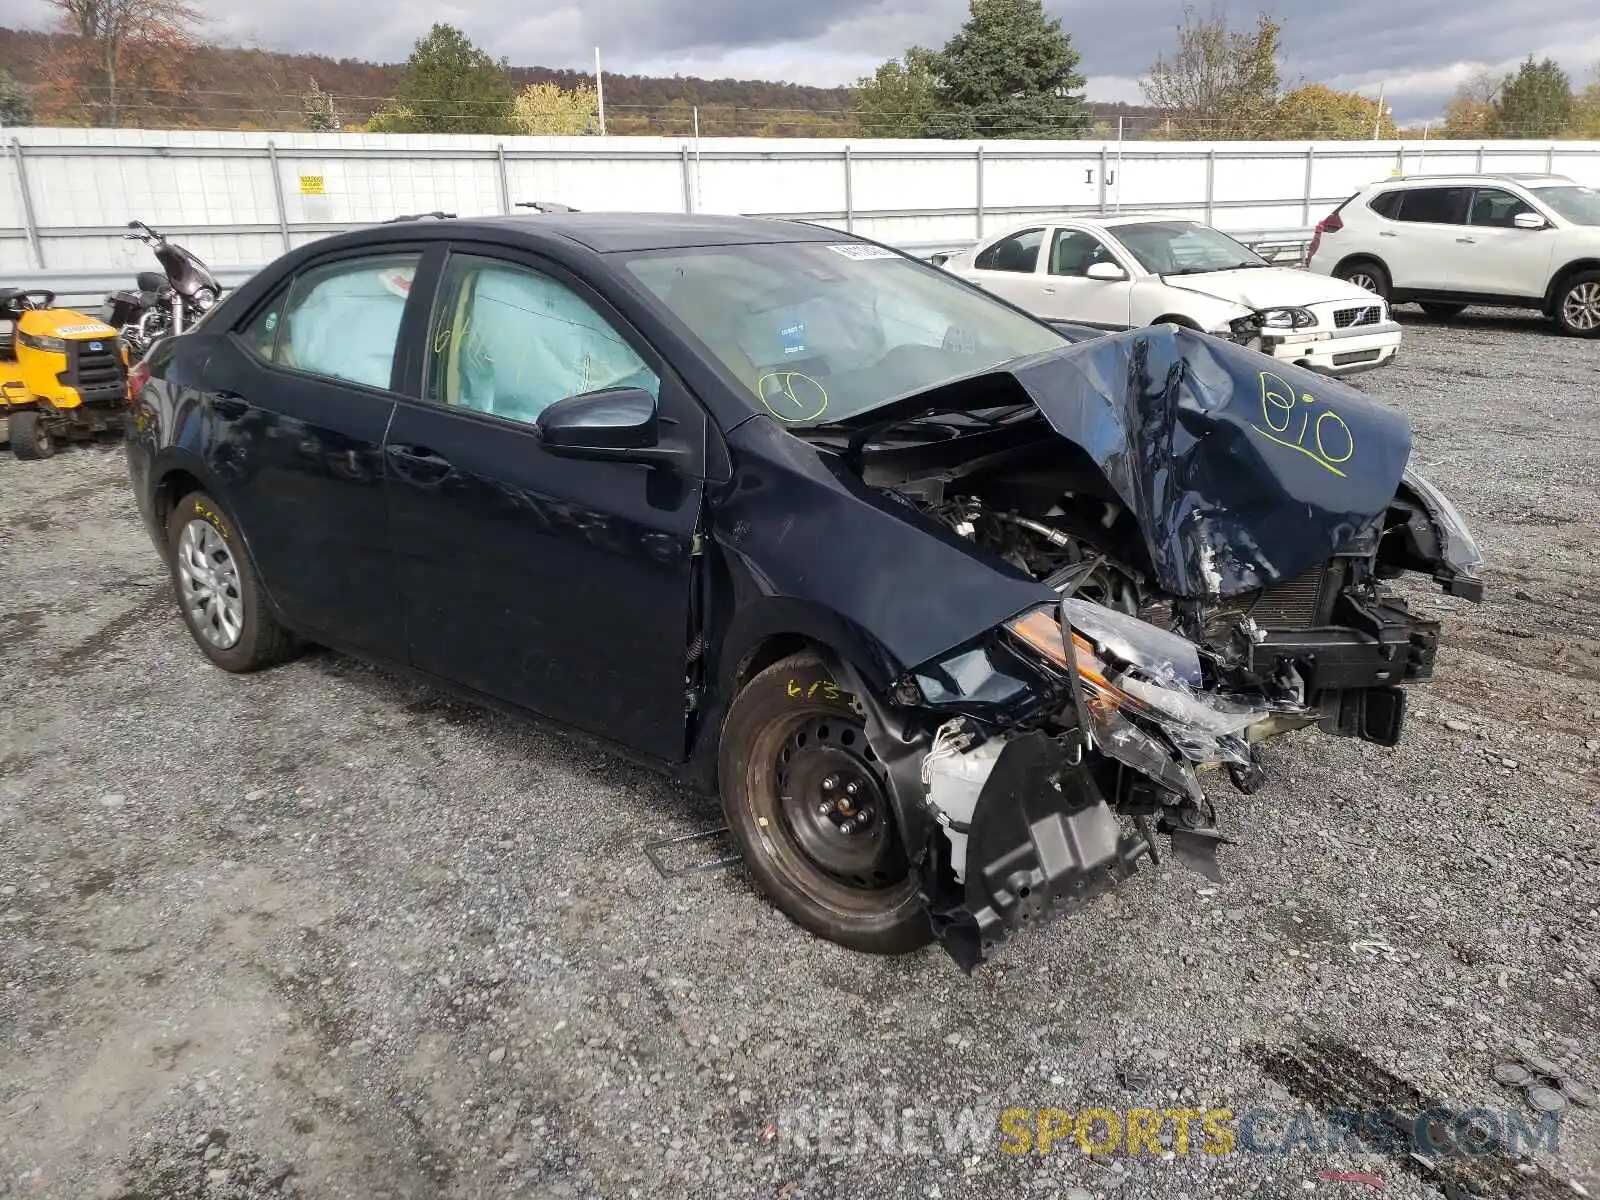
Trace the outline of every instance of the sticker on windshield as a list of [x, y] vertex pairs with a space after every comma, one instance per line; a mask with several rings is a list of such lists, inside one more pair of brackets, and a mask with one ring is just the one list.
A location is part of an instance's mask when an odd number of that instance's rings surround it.
[[897, 253], [884, 247], [861, 243], [848, 243], [846, 244], [830, 244], [827, 248], [837, 254], [857, 261], [880, 259], [888, 259], [900, 257]]
[[758, 379], [756, 391], [763, 404], [772, 415], [786, 422], [816, 421], [826, 410], [829, 397], [821, 384], [802, 372], [770, 372]]
[[784, 356], [791, 356], [803, 353], [805, 349], [805, 325], [800, 321], [778, 330]]

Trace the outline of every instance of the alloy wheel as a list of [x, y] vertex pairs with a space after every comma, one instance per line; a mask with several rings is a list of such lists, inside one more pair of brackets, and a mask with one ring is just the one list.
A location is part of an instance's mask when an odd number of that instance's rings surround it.
[[1600, 328], [1600, 281], [1591, 280], [1578, 284], [1567, 293], [1563, 302], [1563, 318], [1572, 329], [1588, 333]]
[[1380, 290], [1377, 279], [1368, 271], [1358, 269], [1347, 276], [1347, 281], [1372, 293], [1379, 294]]
[[208, 643], [221, 650], [233, 648], [242, 634], [245, 614], [238, 569], [229, 546], [210, 522], [196, 517], [186, 524], [180, 537], [176, 564], [180, 587], [180, 598], [192, 626]]

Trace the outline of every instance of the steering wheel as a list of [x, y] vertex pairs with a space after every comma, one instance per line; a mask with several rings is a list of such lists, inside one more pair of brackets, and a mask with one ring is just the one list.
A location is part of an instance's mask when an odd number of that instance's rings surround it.
[[12, 302], [18, 310], [25, 309], [41, 310], [53, 308], [57, 293], [46, 289], [25, 289], [17, 292]]

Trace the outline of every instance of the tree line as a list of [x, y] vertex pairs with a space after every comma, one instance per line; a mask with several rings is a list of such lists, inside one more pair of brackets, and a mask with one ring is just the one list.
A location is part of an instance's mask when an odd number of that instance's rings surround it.
[[[913, 46], [846, 90], [754, 81], [606, 76], [605, 133], [840, 137], [1009, 138], [1137, 137], [1199, 139], [1459, 137], [1600, 138], [1600, 77], [1580, 90], [1554, 61], [1529, 59], [1507, 76], [1482, 71], [1462, 83], [1438, 129], [1399, 128], [1380, 100], [1316, 83], [1286, 84], [1280, 66], [1284, 25], [1265, 14], [1234, 28], [1223, 9], [1184, 9], [1174, 40], [1140, 78], [1145, 106], [1093, 104], [1085, 99], [1080, 56], [1060, 20], [1047, 17], [1041, 0], [971, 0], [967, 19], [939, 49]], [[203, 45], [197, 38], [203, 15], [187, 0], [47, 0], [58, 15], [53, 35], [0, 30], [0, 122], [18, 125], [32, 119], [79, 124], [220, 125], [231, 116], [234, 128], [300, 127], [321, 131], [577, 135], [600, 132], [601, 112], [592, 78], [579, 72], [514, 67], [477, 46], [452, 24], [435, 24], [400, 67]], [[35, 76], [26, 87], [5, 70], [19, 62]]]

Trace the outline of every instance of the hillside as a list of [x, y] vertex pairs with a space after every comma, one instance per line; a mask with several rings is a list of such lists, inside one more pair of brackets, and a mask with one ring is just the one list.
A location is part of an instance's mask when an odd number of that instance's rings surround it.
[[[161, 127], [249, 128], [266, 129], [293, 128], [301, 124], [301, 98], [312, 81], [335, 96], [341, 118], [348, 124], [363, 122], [390, 95], [399, 77], [401, 65], [208, 45], [191, 51], [178, 73], [190, 82], [184, 95], [164, 94], [138, 106], [123, 123]], [[805, 125], [811, 134], [833, 132], [815, 127], [838, 125], [849, 104], [849, 88], [827, 89], [770, 81], [624, 75], [607, 73], [604, 80], [609, 133], [690, 133], [693, 106], [701, 107], [702, 132], [718, 134], [788, 132], [778, 126]], [[36, 31], [0, 28], [0, 67], [34, 88], [44, 83], [53, 37]], [[577, 72], [534, 66], [510, 70], [517, 83], [554, 82], [566, 89], [593, 79]]]
[[[393, 93], [402, 65], [209, 45], [195, 48], [171, 74], [189, 81], [184, 91], [145, 96], [119, 117], [119, 124], [153, 127], [290, 130], [303, 126], [302, 97], [312, 81], [335, 97], [338, 115], [348, 126], [364, 122]], [[853, 89], [812, 87], [772, 81], [626, 75], [607, 73], [604, 80], [608, 132], [615, 134], [687, 135], [693, 131], [693, 108], [700, 108], [700, 132], [707, 136], [847, 136], [853, 132], [848, 115]], [[45, 84], [54, 38], [43, 32], [0, 27], [0, 67], [36, 90]], [[1089, 104], [1098, 136], [1115, 135], [1118, 116], [1127, 116], [1129, 137], [1155, 111], [1121, 104]], [[593, 78], [574, 71], [532, 66], [510, 69], [518, 84], [553, 82], [568, 90]]]

